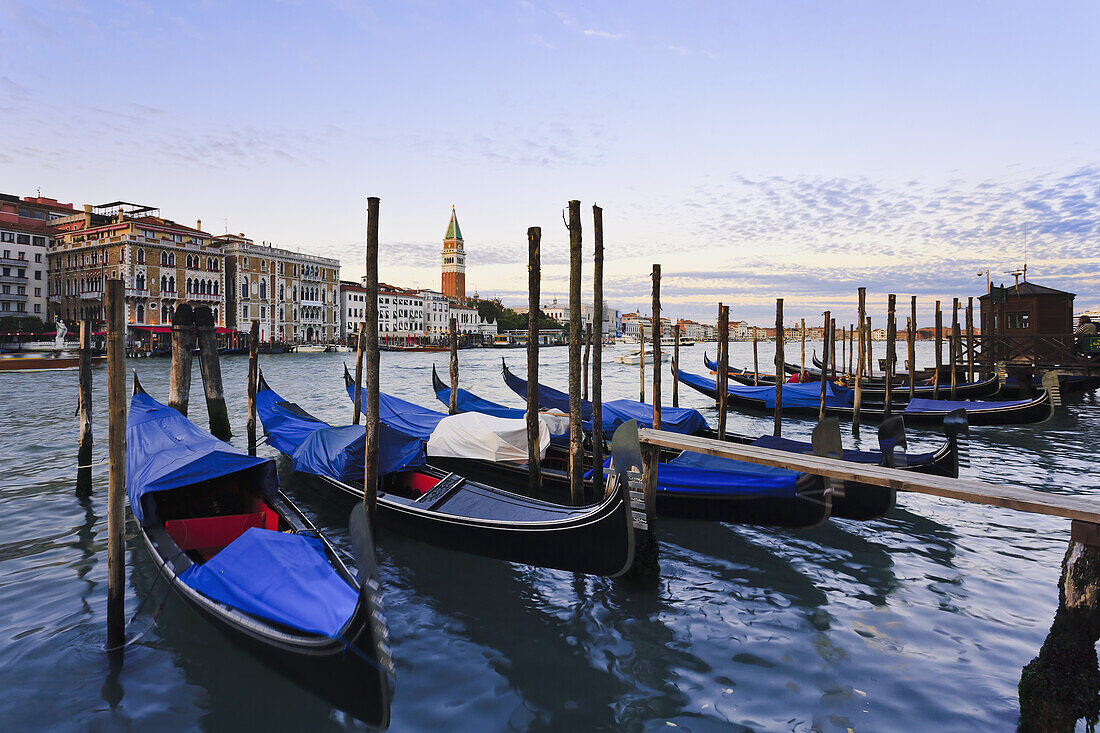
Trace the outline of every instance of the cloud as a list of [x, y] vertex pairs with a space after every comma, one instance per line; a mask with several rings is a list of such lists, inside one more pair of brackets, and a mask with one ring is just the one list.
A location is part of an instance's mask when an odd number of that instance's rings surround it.
[[588, 37], [594, 37], [612, 39], [620, 39], [624, 37], [624, 34], [592, 29], [584, 29], [583, 34]]

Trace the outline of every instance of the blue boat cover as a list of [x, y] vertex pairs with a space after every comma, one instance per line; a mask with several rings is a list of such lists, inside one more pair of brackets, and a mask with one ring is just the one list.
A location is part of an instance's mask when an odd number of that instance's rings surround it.
[[794, 497], [797, 493], [796, 484], [799, 474], [794, 471], [742, 462], [685, 451], [669, 462], [658, 464], [657, 490], [684, 493], [740, 495], [755, 497]]
[[182, 582], [211, 599], [252, 615], [302, 631], [335, 638], [352, 616], [358, 603], [359, 593], [335, 572], [325, 555], [320, 538], [256, 528], [251, 528], [203, 564], [192, 566], [179, 575]]
[[[785, 383], [783, 387], [783, 403], [785, 407], [803, 407], [808, 408], [817, 407], [820, 403], [821, 382], [810, 383]], [[729, 394], [749, 399], [760, 400], [765, 408], [775, 408], [775, 385], [757, 386], [749, 386], [730, 383], [727, 388]], [[833, 407], [848, 407], [852, 406], [853, 390], [838, 386], [834, 383], [826, 381], [826, 405]], [[716, 381], [705, 377], [685, 372], [681, 370], [678, 374], [679, 381], [717, 395]]]
[[[456, 407], [461, 412], [474, 412], [492, 416], [513, 419], [525, 419], [526, 410], [519, 408], [511, 408], [480, 397], [460, 387], [456, 396]], [[443, 403], [449, 406], [450, 396], [450, 388], [446, 387], [436, 391], [437, 398]]]
[[[619, 426], [631, 420], [637, 420], [639, 427], [652, 427], [653, 405], [628, 399], [620, 399], [604, 403], [602, 413], [604, 432], [611, 433]], [[661, 430], [683, 434], [694, 434], [709, 427], [700, 411], [690, 408], [676, 408], [662, 405], [661, 412]]]
[[[556, 409], [569, 414], [569, 395], [541, 384], [537, 384], [538, 404], [542, 409]], [[515, 393], [525, 400], [527, 395], [527, 380], [520, 378], [505, 368], [503, 375], [505, 382]], [[592, 405], [590, 401], [581, 400], [582, 421], [591, 421]]]
[[907, 413], [932, 412], [948, 412], [961, 408], [968, 410], [973, 410], [1010, 407], [1025, 405], [1030, 403], [1034, 400], [1028, 399], [1009, 401], [955, 401], [915, 398], [908, 403], [903, 412]]
[[[438, 423], [447, 415], [399, 398], [380, 392], [379, 400], [380, 421], [406, 435], [415, 436], [424, 441], [428, 440]], [[354, 401], [354, 385], [348, 385], [347, 390], [350, 398]]]
[[278, 488], [277, 470], [273, 460], [250, 456], [197, 427], [176, 410], [163, 405], [145, 393], [133, 394], [127, 419], [127, 490], [130, 507], [140, 524], [156, 522], [150, 507], [143, 505], [143, 499], [148, 493], [185, 487], [207, 480], [249, 470], [253, 471], [252, 479], [263, 494], [273, 494]]
[[[257, 414], [263, 426], [269, 444], [291, 458], [293, 470], [343, 480], [363, 479], [365, 447], [365, 426], [353, 425], [334, 427], [305, 413], [299, 408], [286, 402], [273, 390], [261, 389], [257, 394]], [[419, 436], [407, 434], [383, 422], [381, 429], [379, 447], [379, 470], [381, 475], [423, 465], [425, 461], [423, 443]]]
[[[752, 445], [765, 448], [803, 454], [813, 454], [812, 444], [785, 438], [766, 435], [753, 441]], [[882, 460], [882, 452], [848, 450], [843, 450], [843, 460], [871, 464], [879, 464]]]

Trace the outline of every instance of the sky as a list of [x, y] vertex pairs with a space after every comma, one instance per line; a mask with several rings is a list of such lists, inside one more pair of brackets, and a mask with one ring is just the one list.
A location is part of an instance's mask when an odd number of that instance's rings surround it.
[[1096, 2], [756, 2], [612, 3], [289, 0], [282, 2], [83, 2], [79, 0], [0, 0], [0, 191], [82, 204], [124, 200], [158, 206], [167, 218], [341, 259], [344, 280], [363, 273], [366, 196], [381, 197], [380, 278], [397, 285], [439, 288], [441, 243], [452, 205], [456, 207], [468, 252], [467, 291], [526, 305], [526, 228], [543, 227], [543, 295], [567, 297], [569, 237], [561, 214], [571, 198], [582, 201], [586, 300], [591, 299], [592, 203], [604, 208], [606, 299], [616, 308], [649, 312], [651, 265], [661, 263], [664, 314], [714, 322], [718, 301], [731, 305], [731, 318], [774, 324], [775, 298], [783, 298], [786, 320], [817, 324], [830, 308], [840, 324], [855, 321], [856, 288], [866, 286], [871, 316], [883, 323], [887, 293], [918, 297], [920, 326], [930, 325], [933, 300], [981, 295], [987, 268], [996, 283], [1027, 262], [1029, 280], [1077, 293], [1077, 310], [1100, 307], [1100, 9]]

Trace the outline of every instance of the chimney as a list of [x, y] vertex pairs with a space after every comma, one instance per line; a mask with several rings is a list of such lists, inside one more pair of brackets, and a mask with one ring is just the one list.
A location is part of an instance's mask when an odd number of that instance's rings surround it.
[[86, 204], [83, 206], [84, 210], [84, 228], [87, 229], [91, 228], [91, 219], [92, 205]]
[[196, 220], [196, 229], [200, 231], [202, 230], [202, 225], [201, 218]]

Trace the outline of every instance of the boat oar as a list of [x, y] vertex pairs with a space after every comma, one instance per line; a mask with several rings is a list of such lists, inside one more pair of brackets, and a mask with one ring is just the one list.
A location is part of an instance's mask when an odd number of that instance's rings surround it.
[[899, 468], [907, 466], [907, 442], [903, 417], [899, 415], [885, 420], [880, 426], [878, 432], [879, 446], [883, 456], [882, 466], [893, 468]]
[[[843, 450], [839, 426], [839, 419], [835, 416], [828, 416], [821, 420], [812, 431], [811, 442], [814, 455], [821, 457], [833, 458], [839, 460], [843, 459]], [[844, 484], [842, 480], [837, 480], [826, 477], [824, 481], [834, 496], [843, 497], [844, 493]]]
[[364, 503], [358, 502], [351, 512], [349, 520], [349, 531], [357, 566], [359, 572], [360, 590], [361, 596], [365, 591], [369, 581], [377, 576], [373, 539]]

